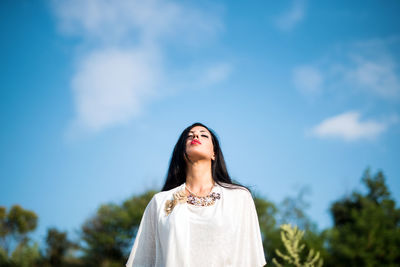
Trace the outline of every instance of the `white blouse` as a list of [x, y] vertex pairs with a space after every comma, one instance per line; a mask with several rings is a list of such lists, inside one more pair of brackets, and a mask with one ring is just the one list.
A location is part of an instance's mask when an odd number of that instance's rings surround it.
[[196, 206], [185, 202], [177, 204], [168, 216], [165, 211], [165, 204], [167, 200], [173, 200], [173, 193], [185, 189], [185, 182], [183, 184], [172, 189], [155, 194], [145, 209], [126, 267], [138, 266], [143, 267], [157, 266], [174, 267], [220, 266], [249, 267], [263, 266], [266, 264], [258, 219], [254, 202], [249, 191], [241, 188], [231, 189], [225, 188], [217, 184], [213, 187], [212, 191], [220, 194], [220, 199], [216, 199], [214, 204], [210, 206]]

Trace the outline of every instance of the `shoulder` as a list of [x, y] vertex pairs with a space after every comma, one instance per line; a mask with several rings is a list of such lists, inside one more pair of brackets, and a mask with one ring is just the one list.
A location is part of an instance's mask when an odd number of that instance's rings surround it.
[[232, 193], [241, 194], [245, 194], [251, 195], [250, 191], [246, 188], [241, 186], [230, 184], [224, 182], [220, 182], [221, 186], [221, 188], [225, 191], [234, 192]]
[[179, 190], [182, 186], [183, 185], [180, 185], [176, 187], [166, 191], [161, 191], [153, 195], [153, 196], [150, 202], [153, 202], [156, 206], [160, 205], [166, 201], [166, 200], [171, 198], [175, 192]]
[[253, 198], [250, 192], [247, 188], [239, 186], [233, 185], [226, 183], [222, 183], [220, 184], [226, 186], [230, 188], [228, 188], [221, 186], [221, 189], [225, 195], [235, 198], [236, 200], [249, 201], [253, 201]]

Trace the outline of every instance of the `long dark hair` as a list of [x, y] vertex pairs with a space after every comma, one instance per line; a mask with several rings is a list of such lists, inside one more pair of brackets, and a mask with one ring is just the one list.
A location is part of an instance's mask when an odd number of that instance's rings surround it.
[[171, 157], [167, 175], [165, 183], [161, 191], [167, 191], [180, 185], [186, 182], [186, 172], [187, 168], [184, 156], [185, 157], [188, 158], [186, 151], [186, 139], [188, 138], [188, 134], [191, 129], [196, 126], [201, 126], [205, 128], [210, 132], [215, 154], [215, 160], [213, 160], [211, 165], [212, 171], [212, 179], [219, 185], [223, 187], [231, 189], [236, 188], [240, 188], [247, 189], [251, 193], [250, 189], [240, 184], [233, 182], [232, 181], [228, 173], [222, 151], [221, 150], [218, 139], [214, 131], [203, 124], [198, 122], [196, 122], [185, 129], [181, 134], [174, 148], [173, 153]]

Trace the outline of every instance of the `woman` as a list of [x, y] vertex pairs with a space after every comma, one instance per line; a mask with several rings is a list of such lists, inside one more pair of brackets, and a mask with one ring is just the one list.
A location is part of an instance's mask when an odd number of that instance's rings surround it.
[[213, 131], [200, 123], [194, 123], [183, 131], [176, 144], [172, 155], [166, 180], [162, 191], [154, 195], [145, 210], [126, 266], [165, 266], [169, 267], [204, 266], [247, 266], [251, 267], [262, 266], [266, 264], [257, 214], [254, 202], [250, 192], [246, 187], [233, 183], [227, 171], [223, 155], [217, 138]]

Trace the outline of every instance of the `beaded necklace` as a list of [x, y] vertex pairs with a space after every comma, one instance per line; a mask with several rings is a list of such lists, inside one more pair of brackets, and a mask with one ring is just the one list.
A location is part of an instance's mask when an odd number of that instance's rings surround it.
[[[190, 204], [197, 206], [210, 206], [214, 204], [217, 199], [220, 199], [220, 193], [212, 192], [211, 192], [206, 196], [203, 197], [199, 196], [198, 196], [189, 190], [187, 186], [185, 184], [186, 189], [188, 190], [190, 194], [187, 198], [187, 203]], [[214, 185], [215, 187], [215, 182]]]

